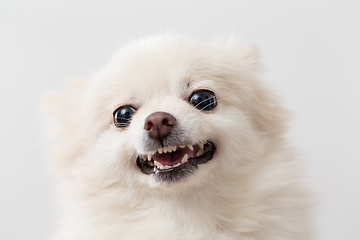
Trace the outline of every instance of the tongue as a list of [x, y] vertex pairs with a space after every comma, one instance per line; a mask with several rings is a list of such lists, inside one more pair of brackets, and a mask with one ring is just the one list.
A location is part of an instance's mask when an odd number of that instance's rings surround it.
[[153, 155], [154, 162], [155, 161], [159, 162], [163, 165], [171, 165], [169, 166], [176, 165], [177, 163], [181, 163], [181, 161], [186, 153], [187, 155], [188, 153], [188, 158], [192, 158], [195, 154], [197, 151], [197, 147], [195, 146], [193, 146], [194, 150], [190, 150], [190, 149], [186, 147], [170, 153], [163, 153], [161, 154], [157, 153]]

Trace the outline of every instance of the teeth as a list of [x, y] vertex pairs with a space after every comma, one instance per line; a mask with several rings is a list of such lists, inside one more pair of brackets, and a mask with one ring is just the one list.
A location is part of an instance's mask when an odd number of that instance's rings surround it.
[[204, 153], [204, 149], [203, 151], [202, 149], [198, 151], [195, 156], [197, 157], [203, 154]]
[[202, 149], [201, 149], [197, 152], [196, 157], [197, 157], [203, 154], [204, 154], [204, 150]]
[[156, 161], [154, 161], [154, 163], [158, 168], [163, 169], [164, 169], [164, 167], [160, 162]]
[[[157, 150], [157, 151], [159, 154], [166, 153], [170, 153], [174, 151], [176, 151], [177, 147], [175, 146], [167, 146], [169, 147], [164, 147]], [[185, 146], [180, 146], [183, 148], [186, 146], [184, 145]], [[153, 152], [152, 155], [154, 154]]]
[[188, 154], [185, 154], [181, 161], [181, 165], [182, 164], [186, 162], [187, 162], [188, 158]]
[[[159, 149], [152, 152], [150, 152], [146, 155], [142, 156], [139, 156], [145, 161], [149, 161], [150, 166], [156, 165], [157, 168], [162, 169], [168, 169], [170, 168], [179, 166], [184, 163], [188, 161], [188, 154], [185, 154], [182, 159], [181, 162], [173, 166], [167, 166], [169, 165], [164, 166], [159, 162], [156, 161], [152, 162], [153, 158], [153, 154], [158, 153], [160, 154], [165, 153], [170, 153], [175, 151], [178, 149], [182, 149], [186, 147], [193, 152], [194, 148], [192, 145], [181, 145], [179, 146], [171, 146], [160, 148]], [[204, 146], [206, 143], [206, 141], [197, 144], [198, 150], [195, 156], [196, 157], [200, 156], [205, 153], [204, 152]]]

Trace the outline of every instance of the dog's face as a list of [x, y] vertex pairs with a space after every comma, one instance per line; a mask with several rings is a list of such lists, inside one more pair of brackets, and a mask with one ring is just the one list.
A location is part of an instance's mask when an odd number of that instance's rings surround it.
[[251, 46], [232, 44], [224, 46], [217, 44], [205, 44], [182, 38], [165, 37], [140, 42], [127, 48], [114, 58], [112, 62], [87, 83], [70, 93], [67, 102], [60, 103], [68, 113], [69, 117], [62, 116], [64, 124], [59, 123], [60, 131], [64, 136], [62, 145], [71, 144], [70, 149], [62, 147], [64, 158], [71, 159], [69, 164], [75, 177], [104, 186], [116, 185], [131, 186], [138, 185], [161, 189], [165, 186], [170, 189], [180, 186], [202, 186], [206, 184], [214, 184], [222, 179], [230, 180], [233, 176], [245, 173], [248, 165], [268, 142], [283, 130], [283, 111], [274, 99], [258, 81], [257, 54]]

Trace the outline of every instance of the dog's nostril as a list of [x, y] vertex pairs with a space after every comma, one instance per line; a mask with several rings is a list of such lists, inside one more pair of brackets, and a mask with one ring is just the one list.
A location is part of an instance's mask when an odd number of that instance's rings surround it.
[[144, 128], [145, 130], [149, 130], [153, 127], [153, 123], [149, 121], [145, 121]]
[[167, 126], [171, 126], [173, 124], [170, 124], [168, 119], [166, 117], [164, 120], [163, 118], [162, 124]]
[[165, 112], [155, 112], [151, 114], [145, 119], [144, 128], [145, 130], [149, 131], [149, 136], [155, 139], [157, 139], [161, 140], [170, 134], [172, 126], [176, 124], [176, 120], [173, 115], [170, 114]]

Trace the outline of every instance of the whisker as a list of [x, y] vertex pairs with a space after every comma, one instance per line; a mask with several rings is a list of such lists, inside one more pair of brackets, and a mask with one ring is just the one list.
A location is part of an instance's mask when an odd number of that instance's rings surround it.
[[115, 126], [120, 127], [126, 127], [130, 125], [130, 123], [115, 123]]
[[[209, 100], [210, 99], [215, 99], [215, 103], [216, 101], [216, 100], [215, 96], [212, 96], [212, 97], [205, 99], [200, 102], [194, 106], [196, 108], [205, 101]], [[210, 103], [210, 104], [206, 106], [206, 107], [210, 105], [211, 104], [213, 103]], [[201, 109], [202, 110], [205, 108]]]
[[116, 117], [116, 119], [124, 119], [129, 121], [130, 120], [132, 119], [121, 117]]

